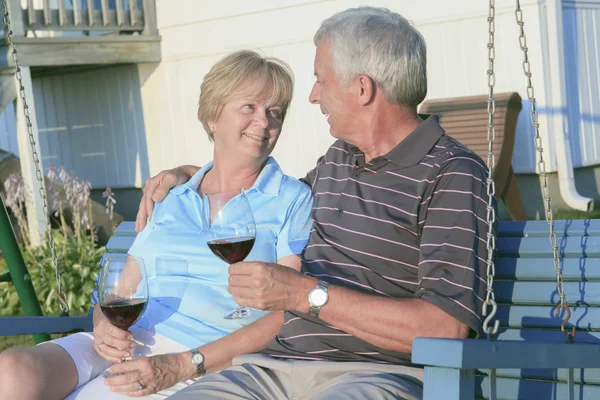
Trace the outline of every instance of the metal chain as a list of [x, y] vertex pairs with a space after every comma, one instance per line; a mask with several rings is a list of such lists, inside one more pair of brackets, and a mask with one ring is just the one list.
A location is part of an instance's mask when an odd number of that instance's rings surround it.
[[17, 51], [14, 42], [12, 27], [8, 11], [7, 0], [2, 0], [2, 5], [4, 12], [4, 22], [7, 28], [7, 35], [8, 41], [12, 50], [12, 56], [16, 69], [16, 76], [19, 86], [19, 92], [23, 105], [25, 119], [34, 163], [36, 171], [36, 177], [39, 184], [39, 190], [40, 196], [43, 202], [43, 211], [46, 223], [49, 246], [51, 250], [53, 266], [55, 271], [57, 291], [61, 309], [63, 315], [67, 315], [69, 311], [67, 299], [61, 283], [60, 271], [58, 263], [50, 219], [48, 211], [47, 199], [43, 183], [43, 176], [41, 171], [40, 160], [36, 150], [36, 145], [33, 133], [32, 126], [25, 94], [25, 89], [23, 85], [21, 71], [18, 61]]
[[527, 96], [531, 106], [530, 119], [531, 123], [535, 130], [534, 142], [539, 156], [538, 166], [542, 180], [542, 192], [545, 205], [545, 212], [546, 220], [549, 225], [549, 238], [553, 253], [553, 258], [554, 268], [556, 275], [557, 291], [560, 298], [560, 302], [556, 309], [558, 315], [563, 308], [566, 312], [567, 316], [561, 327], [569, 342], [572, 341], [575, 333], [575, 327], [573, 327], [572, 333], [567, 333], [564, 328], [567, 321], [569, 320], [571, 313], [564, 291], [563, 275], [560, 267], [559, 252], [556, 235], [554, 229], [554, 224], [545, 163], [543, 156], [542, 140], [540, 135], [538, 117], [536, 106], [536, 101], [531, 77], [532, 77], [528, 53], [527, 42], [524, 29], [523, 14], [520, 4], [520, 0], [516, 0], [516, 9], [515, 14], [517, 24], [520, 28], [519, 43], [524, 55], [523, 68], [524, 74], [527, 79]]
[[[487, 265], [487, 292], [482, 312], [483, 316], [487, 316], [483, 323], [483, 331], [488, 335], [488, 339], [492, 340], [498, 329], [499, 321], [495, 320], [493, 327], [489, 326], [496, 313], [497, 309], [493, 287], [495, 271], [494, 258], [494, 253], [496, 246], [496, 242], [494, 234], [494, 226], [496, 219], [495, 211], [493, 204], [495, 193], [495, 183], [493, 179], [493, 172], [495, 164], [493, 145], [495, 138], [495, 128], [493, 122], [495, 110], [494, 90], [495, 82], [494, 64], [495, 58], [495, 0], [490, 0], [488, 17], [489, 35], [487, 47], [488, 49], [488, 91], [487, 108], [488, 116], [487, 135], [488, 143], [487, 160], [488, 174], [486, 182], [487, 186], [488, 203], [486, 208], [487, 214], [488, 229], [486, 242], [488, 255], [486, 263]], [[492, 308], [488, 316], [488, 308], [490, 305]]]

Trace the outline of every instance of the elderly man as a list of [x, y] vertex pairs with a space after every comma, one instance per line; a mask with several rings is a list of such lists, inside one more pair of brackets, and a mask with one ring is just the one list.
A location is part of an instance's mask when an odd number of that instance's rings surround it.
[[[261, 353], [236, 357], [233, 367], [207, 376], [172, 399], [309, 399], [417, 399], [422, 397], [422, 369], [411, 364], [411, 346], [415, 336], [461, 338], [480, 333], [482, 302], [485, 294], [486, 242], [486, 167], [475, 154], [444, 133], [435, 116], [417, 115], [417, 107], [427, 95], [426, 48], [423, 37], [404, 17], [385, 9], [362, 7], [339, 12], [323, 22], [315, 36], [316, 54], [314, 65], [316, 80], [309, 98], [327, 117], [331, 133], [337, 140], [304, 179], [315, 195], [312, 232], [303, 256], [301, 273], [275, 264], [244, 262], [230, 266], [229, 291], [239, 304], [266, 310], [285, 310], [285, 322], [279, 332]], [[198, 168], [189, 166], [165, 172], [149, 181], [138, 218], [138, 228], [144, 225], [153, 200], [160, 200], [171, 186], [184, 180]]]

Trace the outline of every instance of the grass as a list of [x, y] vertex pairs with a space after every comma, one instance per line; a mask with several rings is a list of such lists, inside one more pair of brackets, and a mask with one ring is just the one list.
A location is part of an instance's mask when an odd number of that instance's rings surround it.
[[567, 220], [570, 219], [600, 219], [600, 209], [597, 209], [590, 212], [581, 211], [573, 210], [558, 210], [555, 212], [553, 212], [553, 218], [558, 220], [563, 219]]

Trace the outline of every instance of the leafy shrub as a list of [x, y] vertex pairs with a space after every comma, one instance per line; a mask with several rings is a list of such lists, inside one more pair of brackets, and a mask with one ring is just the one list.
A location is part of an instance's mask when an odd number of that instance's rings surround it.
[[[62, 167], [57, 173], [52, 168], [48, 175], [48, 198], [54, 219], [53, 235], [62, 286], [70, 309], [70, 315], [86, 315], [91, 305], [90, 297], [93, 291], [101, 257], [106, 249], [96, 244], [96, 234], [93, 224], [89, 194], [91, 186], [88, 182], [78, 180], [74, 174], [68, 174]], [[51, 249], [47, 239], [43, 245], [35, 247], [31, 246], [27, 226], [24, 206], [27, 194], [21, 176], [12, 174], [4, 183], [6, 196], [6, 203], [17, 219], [17, 227], [21, 235], [21, 250], [43, 312], [47, 315], [59, 315], [61, 310]], [[0, 283], [0, 315], [19, 315], [23, 313], [16, 291], [13, 284]], [[110, 211], [115, 202], [109, 187], [106, 203]], [[60, 184], [64, 189], [64, 196], [57, 189]], [[0, 258], [0, 274], [3, 269], [1, 256]]]

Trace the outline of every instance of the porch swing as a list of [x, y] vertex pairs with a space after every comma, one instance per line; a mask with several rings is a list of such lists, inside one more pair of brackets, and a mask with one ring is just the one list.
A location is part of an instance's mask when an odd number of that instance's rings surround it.
[[[600, 399], [600, 269], [600, 220], [554, 221], [552, 213], [535, 100], [520, 1], [516, 0], [516, 18], [520, 31], [519, 42], [524, 55], [523, 67], [527, 82], [527, 93], [531, 106], [531, 122], [535, 130], [535, 143], [539, 158], [538, 165], [541, 175], [547, 226], [543, 221], [499, 222], [498, 240], [493, 237], [492, 227], [496, 218], [491, 202], [496, 190], [492, 176], [494, 164], [493, 144], [495, 135], [494, 124], [495, 1], [490, 0], [488, 19], [489, 31], [488, 54], [488, 143], [487, 164], [489, 168], [487, 217], [489, 229], [487, 236], [487, 293], [484, 305], [483, 330], [488, 338], [465, 340], [418, 338], [413, 342], [413, 362], [425, 367], [424, 400], [507, 399]], [[60, 333], [93, 329], [91, 316], [69, 318], [49, 222], [47, 226], [63, 317], [0, 317], [0, 336]], [[126, 253], [135, 239], [134, 222], [123, 222], [107, 244], [105, 257], [115, 253]], [[41, 165], [36, 152], [29, 116], [25, 115], [45, 213], [48, 220], [46, 199], [42, 183]], [[12, 38], [10, 21], [6, 12], [6, 0], [2, 1], [19, 82], [20, 78], [17, 55]], [[2, 227], [10, 226], [4, 205], [0, 203], [0, 223]], [[580, 295], [573, 308], [568, 304], [566, 293]], [[9, 249], [2, 249], [5, 253], [19, 251], [15, 238]], [[27, 112], [24, 91], [20, 83], [20, 94]], [[551, 259], [554, 271], [547, 267]], [[558, 297], [558, 305], [554, 300], [554, 290]], [[549, 234], [550, 245], [543, 238]]]

